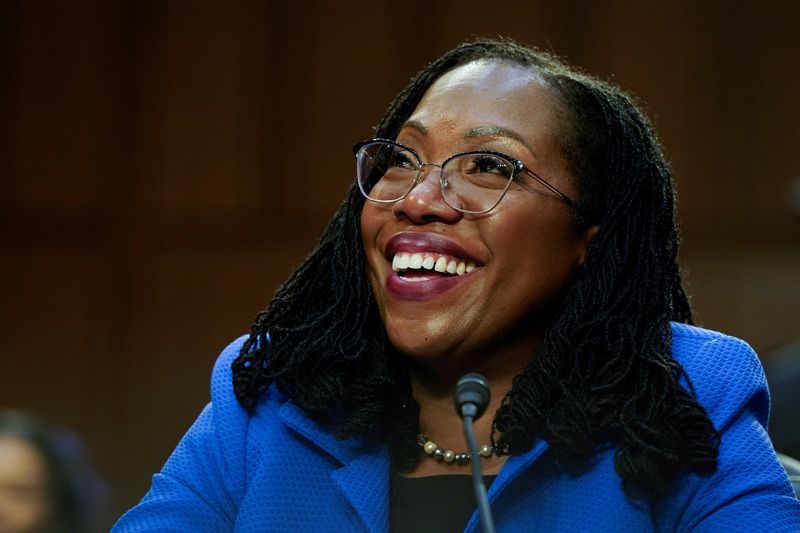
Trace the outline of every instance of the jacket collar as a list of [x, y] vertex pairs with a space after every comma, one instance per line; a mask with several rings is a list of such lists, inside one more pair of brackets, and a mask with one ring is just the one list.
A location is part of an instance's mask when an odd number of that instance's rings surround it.
[[523, 454], [518, 456], [509, 456], [500, 471], [497, 477], [491, 486], [488, 492], [488, 496], [490, 500], [494, 500], [497, 494], [502, 491], [515, 480], [543, 455], [549, 446], [545, 440], [538, 440], [531, 449]]
[[[309, 418], [302, 409], [288, 401], [278, 410], [278, 416], [285, 424], [338, 461], [342, 466], [332, 471], [331, 478], [353, 507], [368, 531], [382, 532], [388, 531], [390, 462], [387, 447], [372, 440], [363, 438], [337, 439], [330, 430], [320, 423]], [[487, 493], [491, 504], [496, 500], [501, 492], [532, 466], [548, 449], [547, 443], [540, 439], [529, 451], [519, 456], [509, 456]], [[480, 522], [477, 510], [468, 522], [465, 531], [477, 531]]]
[[[531, 450], [519, 456], [509, 456], [489, 489], [487, 496], [491, 507], [494, 509], [494, 503], [505, 489], [531, 467], [547, 450], [549, 446], [544, 440], [538, 440]], [[467, 533], [478, 531], [480, 526], [480, 519], [477, 508], [468, 522], [464, 531]]]
[[342, 466], [332, 471], [331, 478], [353, 507], [368, 531], [382, 532], [388, 530], [389, 494], [389, 457], [386, 447], [370, 439], [363, 438], [337, 439], [329, 429], [322, 424], [309, 418], [303, 410], [291, 402], [287, 402], [278, 410], [278, 417], [289, 427], [338, 461]]

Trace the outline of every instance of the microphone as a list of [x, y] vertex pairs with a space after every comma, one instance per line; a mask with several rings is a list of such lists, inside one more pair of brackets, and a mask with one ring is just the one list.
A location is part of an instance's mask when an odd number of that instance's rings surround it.
[[454, 392], [454, 404], [457, 413], [464, 423], [464, 432], [471, 460], [473, 486], [484, 533], [494, 533], [495, 529], [480, 466], [481, 458], [471, 424], [480, 417], [485, 411], [490, 399], [490, 392], [487, 380], [482, 375], [475, 373], [469, 373], [459, 379]]
[[487, 380], [482, 375], [475, 373], [470, 373], [461, 377], [457, 383], [454, 395], [454, 404], [459, 417], [471, 416], [473, 421], [478, 419], [485, 411], [490, 399], [490, 392]]

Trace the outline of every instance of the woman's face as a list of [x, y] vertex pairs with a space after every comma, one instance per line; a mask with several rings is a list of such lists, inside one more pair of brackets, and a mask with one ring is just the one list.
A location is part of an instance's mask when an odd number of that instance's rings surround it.
[[[438, 169], [433, 167], [404, 199], [391, 205], [367, 201], [361, 215], [362, 239], [368, 265], [368, 276], [382, 320], [392, 343], [403, 353], [422, 362], [447, 362], [479, 371], [486, 366], [488, 356], [499, 357], [500, 352], [523, 352], [529, 356], [539, 341], [548, 310], [557, 300], [582, 262], [594, 228], [577, 235], [570, 225], [570, 208], [523, 172], [500, 203], [486, 215], [466, 215], [449, 207], [442, 198]], [[571, 198], [578, 196], [555, 138], [563, 107], [540, 77], [523, 67], [508, 63], [481, 60], [458, 67], [439, 78], [429, 89], [398, 135], [397, 141], [415, 150], [423, 162], [440, 164], [454, 153], [477, 150], [498, 151], [517, 159]], [[468, 272], [452, 275], [425, 268], [440, 258], [475, 267]], [[423, 268], [394, 271], [391, 264], [398, 253], [414, 262], [415, 253], [423, 259]]]
[[0, 531], [12, 533], [28, 533], [44, 531], [50, 511], [47, 472], [45, 461], [33, 446], [23, 439], [8, 435], [0, 435]]

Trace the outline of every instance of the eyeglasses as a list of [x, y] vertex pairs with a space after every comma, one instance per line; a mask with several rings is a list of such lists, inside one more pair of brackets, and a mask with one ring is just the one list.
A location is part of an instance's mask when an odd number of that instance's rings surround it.
[[360, 191], [369, 200], [382, 203], [392, 203], [404, 199], [422, 178], [427, 167], [436, 167], [440, 169], [439, 183], [444, 201], [455, 210], [471, 214], [483, 214], [497, 206], [507, 192], [514, 177], [523, 171], [554, 194], [567, 205], [575, 207], [574, 201], [542, 178], [524, 166], [522, 162], [504, 154], [492, 151], [473, 151], [452, 155], [441, 164], [423, 163], [413, 150], [394, 141], [383, 139], [374, 139], [356, 143], [353, 148], [357, 163], [357, 180]]

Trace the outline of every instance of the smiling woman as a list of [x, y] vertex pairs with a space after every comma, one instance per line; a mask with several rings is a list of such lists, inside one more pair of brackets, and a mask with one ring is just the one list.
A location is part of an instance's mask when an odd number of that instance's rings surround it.
[[[393, 346], [403, 353], [424, 359], [426, 374], [437, 374], [435, 386], [451, 390], [459, 376], [470, 371], [480, 371], [492, 382], [509, 380], [523, 369], [541, 341], [542, 329], [530, 326], [547, 322], [547, 309], [552, 307], [581, 265], [597, 226], [573, 228], [569, 207], [556, 195], [507, 161], [520, 161], [520, 168], [537, 168], [539, 174], [551, 176], [550, 186], [573, 194], [575, 188], [555, 139], [559, 103], [538, 75], [521, 66], [482, 59], [453, 69], [434, 81], [398, 134], [397, 142], [430, 161], [444, 161], [439, 170], [431, 163], [415, 172], [404, 195], [392, 203], [367, 202], [361, 213], [361, 235], [368, 266], [368, 277], [382, 321]], [[452, 254], [452, 262], [466, 266], [455, 276], [409, 275], [424, 254], [429, 262]], [[399, 253], [411, 254], [409, 268], [395, 271], [391, 264]], [[459, 209], [465, 196], [474, 199], [469, 205], [475, 213]], [[489, 156], [493, 165], [476, 170]], [[485, 439], [490, 437], [490, 424], [486, 423]], [[492, 178], [475, 178], [475, 174], [489, 174]], [[374, 187], [386, 180], [391, 168]], [[468, 274], [466, 265], [476, 266]]]
[[[693, 326], [677, 263], [677, 236], [672, 179], [648, 121], [621, 90], [574, 70], [552, 57], [507, 41], [480, 40], [457, 47], [425, 67], [395, 99], [370, 140], [356, 144], [356, 181], [314, 250], [256, 319], [250, 335], [234, 342], [221, 354], [212, 379], [212, 400], [171, 457], [140, 504], [121, 519], [116, 531], [175, 530], [299, 531], [303, 530], [454, 531], [479, 527], [467, 473], [474, 462], [491, 485], [489, 496], [499, 530], [634, 531], [720, 530], [753, 523], [758, 530], [793, 531], [800, 527], [800, 508], [764, 431], [769, 398], [758, 359], [743, 341]], [[452, 407], [452, 390], [466, 372], [482, 372], [492, 392], [486, 415], [475, 423], [481, 458], [464, 453], [460, 419]]]

